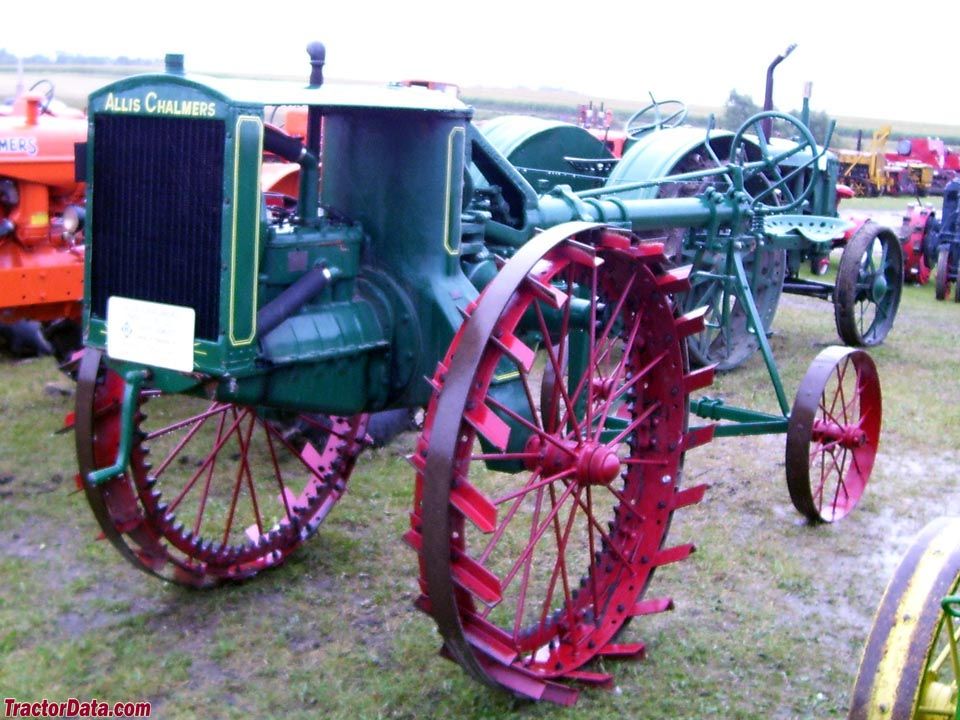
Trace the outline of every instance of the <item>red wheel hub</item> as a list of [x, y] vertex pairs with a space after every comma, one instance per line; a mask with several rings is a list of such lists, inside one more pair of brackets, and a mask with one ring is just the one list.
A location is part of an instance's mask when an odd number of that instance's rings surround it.
[[841, 424], [827, 420], [819, 419], [814, 422], [812, 436], [813, 441], [821, 444], [834, 443], [845, 449], [852, 449], [861, 447], [867, 443], [867, 436], [865, 431], [858, 425]]
[[555, 442], [546, 442], [539, 436], [531, 436], [526, 445], [525, 452], [525, 465], [528, 470], [535, 470], [539, 467], [554, 475], [559, 475], [574, 470], [573, 479], [582, 487], [590, 485], [603, 486], [608, 484], [620, 474], [621, 462], [615, 450], [595, 441], [580, 442], [565, 440]]

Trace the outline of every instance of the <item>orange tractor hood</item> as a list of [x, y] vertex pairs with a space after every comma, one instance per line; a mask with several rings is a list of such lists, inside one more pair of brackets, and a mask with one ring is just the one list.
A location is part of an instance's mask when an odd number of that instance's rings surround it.
[[26, 96], [20, 98], [14, 103], [11, 114], [0, 115], [0, 175], [30, 182], [71, 190], [78, 186], [74, 174], [74, 143], [85, 142], [87, 134], [87, 120], [81, 112], [75, 111], [62, 115], [45, 114], [40, 112], [37, 97]]

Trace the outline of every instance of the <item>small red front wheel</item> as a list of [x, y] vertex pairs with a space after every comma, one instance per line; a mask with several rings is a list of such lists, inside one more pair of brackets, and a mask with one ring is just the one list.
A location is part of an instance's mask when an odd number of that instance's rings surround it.
[[800, 386], [788, 423], [786, 447], [786, 474], [790, 497], [798, 511], [814, 522], [833, 522], [847, 515], [860, 499], [870, 476], [877, 451], [882, 415], [880, 382], [875, 364], [864, 350], [833, 346], [822, 351], [809, 368]]

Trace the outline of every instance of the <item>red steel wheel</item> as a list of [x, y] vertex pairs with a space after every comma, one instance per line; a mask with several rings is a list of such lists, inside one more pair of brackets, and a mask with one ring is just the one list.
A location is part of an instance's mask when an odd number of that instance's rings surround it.
[[107, 538], [137, 567], [165, 579], [192, 586], [206, 586], [229, 580], [241, 580], [278, 564], [314, 532], [343, 493], [365, 435], [366, 415], [344, 418], [302, 415], [294, 417], [273, 415], [261, 409], [143, 390], [140, 394], [129, 467], [126, 473], [94, 486], [87, 479], [92, 470], [110, 465], [116, 457], [120, 430], [124, 379], [101, 364], [99, 352], [87, 350], [81, 363], [77, 394], [76, 431], [79, 466], [86, 495]]
[[611, 676], [581, 668], [597, 656], [641, 654], [644, 645], [617, 643], [617, 634], [631, 617], [671, 608], [670, 599], [640, 600], [656, 567], [688, 557], [693, 545], [663, 548], [673, 510], [701, 500], [705, 486], [678, 490], [684, 450], [712, 438], [712, 427], [687, 433], [688, 393], [712, 382], [712, 369], [689, 373], [683, 338], [702, 327], [702, 311], [676, 318], [671, 294], [686, 289], [688, 268], [664, 272], [661, 244], [642, 244], [631, 235], [584, 223], [570, 223], [542, 233], [516, 253], [473, 305], [432, 380], [435, 388], [413, 463], [418, 468], [414, 510], [406, 540], [419, 552], [422, 595], [418, 605], [435, 618], [444, 641], [444, 651], [477, 678], [522, 696], [573, 704], [578, 692], [555, 680], [608, 683]]
[[797, 510], [813, 522], [833, 522], [847, 515], [860, 499], [870, 476], [877, 451], [882, 417], [881, 389], [876, 366], [866, 352], [852, 348], [832, 346], [823, 350], [812, 363], [800, 385], [788, 423], [786, 447], [786, 474], [790, 496]]

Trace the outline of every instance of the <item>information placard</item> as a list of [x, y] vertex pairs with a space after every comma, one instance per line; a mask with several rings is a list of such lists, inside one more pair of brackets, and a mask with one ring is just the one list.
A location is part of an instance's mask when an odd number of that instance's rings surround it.
[[193, 371], [195, 312], [193, 308], [138, 300], [114, 296], [107, 300], [107, 353], [110, 358], [129, 361], [186, 372]]

